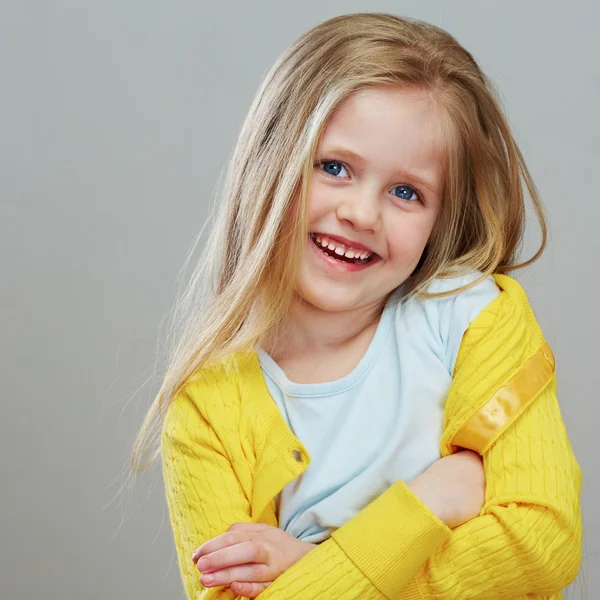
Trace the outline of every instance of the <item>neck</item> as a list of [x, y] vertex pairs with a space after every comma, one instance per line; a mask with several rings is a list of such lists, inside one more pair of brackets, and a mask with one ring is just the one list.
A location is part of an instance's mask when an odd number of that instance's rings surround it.
[[264, 348], [276, 362], [292, 356], [297, 356], [307, 353], [318, 353], [337, 350], [354, 340], [362, 333], [377, 326], [385, 304], [385, 300], [377, 303], [341, 312], [323, 311], [310, 304], [295, 294], [288, 313], [277, 331], [273, 332]]

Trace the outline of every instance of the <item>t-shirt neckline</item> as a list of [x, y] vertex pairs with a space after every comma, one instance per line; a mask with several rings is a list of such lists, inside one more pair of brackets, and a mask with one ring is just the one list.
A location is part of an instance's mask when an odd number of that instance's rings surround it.
[[342, 393], [353, 387], [365, 376], [375, 363], [384, 346], [391, 329], [393, 322], [394, 307], [398, 304], [398, 298], [401, 294], [402, 285], [391, 293], [382, 312], [373, 337], [365, 353], [355, 368], [349, 373], [343, 377], [333, 381], [320, 383], [297, 383], [288, 379], [283, 370], [265, 350], [257, 346], [256, 351], [260, 364], [265, 373], [277, 384], [286, 396], [299, 397], [320, 397]]

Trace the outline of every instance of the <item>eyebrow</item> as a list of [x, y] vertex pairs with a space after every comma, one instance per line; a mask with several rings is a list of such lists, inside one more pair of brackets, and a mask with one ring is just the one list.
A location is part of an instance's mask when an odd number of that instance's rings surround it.
[[[319, 154], [325, 155], [334, 154], [359, 162], [367, 162], [363, 157], [349, 149], [338, 147], [334, 147], [326, 150], [319, 151]], [[435, 186], [431, 183], [414, 174], [408, 172], [400, 168], [398, 171], [402, 176], [415, 181], [422, 186], [427, 188], [432, 192], [436, 192]]]

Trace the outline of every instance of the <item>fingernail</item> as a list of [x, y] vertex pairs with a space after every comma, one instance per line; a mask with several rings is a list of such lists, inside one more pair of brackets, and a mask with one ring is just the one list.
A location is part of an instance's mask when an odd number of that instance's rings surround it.
[[206, 570], [209, 566], [209, 560], [205, 558], [201, 558], [198, 562], [197, 564], [197, 568], [202, 571]]
[[215, 576], [211, 574], [209, 574], [203, 576], [203, 581], [206, 583], [212, 583], [215, 578]]

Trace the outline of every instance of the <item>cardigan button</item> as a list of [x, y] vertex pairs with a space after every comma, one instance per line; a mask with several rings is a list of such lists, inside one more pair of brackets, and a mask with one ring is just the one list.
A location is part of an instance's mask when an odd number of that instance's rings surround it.
[[299, 450], [295, 449], [293, 451], [293, 455], [297, 462], [302, 462], [302, 456]]

